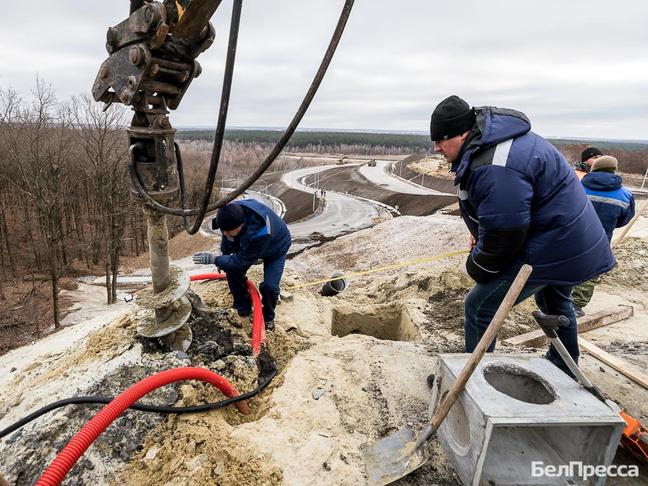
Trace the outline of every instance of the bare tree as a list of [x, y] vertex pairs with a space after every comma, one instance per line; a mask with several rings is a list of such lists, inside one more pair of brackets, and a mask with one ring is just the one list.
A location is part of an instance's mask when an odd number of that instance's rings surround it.
[[119, 260], [122, 250], [122, 241], [130, 207], [128, 203], [128, 185], [126, 176], [127, 168], [126, 161], [128, 156], [125, 136], [122, 129], [126, 122], [125, 111], [120, 107], [110, 108], [105, 111], [87, 95], [73, 99], [73, 113], [82, 156], [77, 162], [79, 171], [83, 174], [91, 190], [91, 201], [96, 210], [99, 231], [95, 242], [103, 249], [108, 304], [116, 302], [116, 282], [119, 266]]
[[38, 228], [43, 246], [44, 259], [47, 264], [47, 270], [51, 285], [54, 328], [60, 327], [59, 293], [59, 281], [66, 258], [63, 225], [63, 218], [67, 201], [66, 196], [71, 185], [68, 159], [72, 145], [71, 123], [65, 108], [58, 103], [51, 87], [37, 78], [33, 104], [29, 107], [13, 109], [13, 115], [10, 123], [3, 129], [3, 142], [8, 150], [6, 161], [6, 167], [8, 174], [4, 172], [4, 180], [10, 183], [36, 210], [36, 219], [24, 222]]

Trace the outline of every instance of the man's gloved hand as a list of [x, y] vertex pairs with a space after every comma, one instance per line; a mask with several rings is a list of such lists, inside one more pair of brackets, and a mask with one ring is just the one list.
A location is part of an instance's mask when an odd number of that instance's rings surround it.
[[193, 254], [193, 264], [215, 264], [217, 256], [214, 254], [206, 252], [201, 252]]

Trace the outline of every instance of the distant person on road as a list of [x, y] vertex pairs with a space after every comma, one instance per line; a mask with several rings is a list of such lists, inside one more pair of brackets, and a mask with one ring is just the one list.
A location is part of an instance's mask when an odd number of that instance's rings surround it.
[[[616, 174], [618, 163], [617, 159], [611, 156], [605, 155], [596, 158], [593, 162], [589, 173], [583, 177], [582, 182], [588, 198], [592, 204], [602, 224], [607, 236], [608, 242], [611, 241], [614, 229], [627, 225], [635, 215], [635, 202], [632, 192], [622, 186], [622, 176]], [[594, 279], [585, 282], [575, 287], [572, 293], [575, 311], [577, 316], [581, 316], [585, 314], [582, 309], [590, 302], [598, 279]]]
[[247, 271], [259, 259], [263, 260], [264, 278], [259, 287], [262, 299], [263, 315], [267, 330], [274, 330], [275, 309], [280, 293], [280, 283], [284, 268], [287, 252], [291, 245], [291, 235], [285, 222], [269, 207], [256, 200], [244, 200], [230, 203], [219, 209], [216, 216], [212, 221], [212, 229], [219, 229], [222, 233], [221, 256], [205, 252], [193, 254], [194, 264], [213, 264], [225, 272], [236, 310], [241, 317], [249, 316], [252, 311], [251, 301], [247, 287]]
[[[473, 351], [489, 324], [522, 265], [531, 264], [533, 271], [519, 298], [518, 303], [533, 295], [539, 308], [545, 313], [568, 316], [570, 325], [558, 331], [559, 336], [572, 357], [578, 361], [577, 326], [571, 298], [572, 287], [611, 269], [615, 263], [605, 232], [576, 175], [559, 151], [543, 138], [532, 132], [528, 118], [522, 112], [490, 106], [472, 108], [458, 96], [450, 96], [439, 104], [432, 113], [430, 131], [436, 152], [445, 155], [455, 176], [461, 214], [475, 242], [466, 262], [466, 271], [477, 283], [465, 297], [464, 310], [465, 347], [467, 352]], [[552, 345], [546, 357], [565, 372], [571, 374]], [[487, 350], [494, 351], [494, 341]]]
[[577, 176], [579, 180], [582, 180], [584, 176], [590, 172], [592, 164], [597, 158], [603, 155], [599, 149], [595, 147], [587, 147], [581, 154], [581, 161], [575, 164], [574, 169]]

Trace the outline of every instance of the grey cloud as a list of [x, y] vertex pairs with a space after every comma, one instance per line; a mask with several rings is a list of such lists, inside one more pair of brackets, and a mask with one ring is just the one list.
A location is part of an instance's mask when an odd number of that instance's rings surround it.
[[[648, 127], [645, 87], [648, 82], [648, 2], [641, 0], [600, 1], [572, 0], [568, 1], [522, 2], [509, 0], [445, 2], [422, 0], [356, 0], [348, 26], [324, 83], [302, 125], [317, 128], [359, 128], [426, 130], [433, 105], [453, 92], [477, 105], [490, 104], [513, 107], [528, 113], [538, 131], [550, 135], [631, 138], [646, 138]], [[229, 123], [233, 125], [285, 126], [300, 102], [318, 66], [344, 1], [340, 0], [248, 0], [244, 5]], [[61, 98], [89, 90], [100, 64], [106, 56], [104, 45], [106, 28], [126, 18], [129, 2], [109, 2], [102, 0], [43, 2], [39, 0], [23, 0], [6, 9], [0, 37], [0, 87], [11, 86], [28, 96], [37, 73], [53, 84]], [[217, 43], [200, 58], [204, 75], [195, 81], [179, 110], [172, 115], [174, 125], [214, 125], [217, 116], [231, 2], [225, 1], [213, 19], [217, 32]]]

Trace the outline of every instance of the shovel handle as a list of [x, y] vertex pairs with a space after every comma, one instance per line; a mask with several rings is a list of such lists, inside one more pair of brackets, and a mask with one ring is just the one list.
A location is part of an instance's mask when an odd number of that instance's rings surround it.
[[634, 216], [631, 220], [623, 229], [618, 237], [614, 239], [611, 243], [611, 247], [614, 248], [622, 241], [629, 231], [639, 218], [642, 214], [648, 207], [648, 200], [645, 200], [640, 208], [636, 212]]
[[484, 355], [487, 349], [496, 336], [526, 283], [532, 271], [532, 266], [525, 264], [520, 269], [516, 277], [500, 305], [492, 320], [466, 364], [453, 384], [450, 390], [431, 419], [430, 425], [426, 428], [417, 442], [417, 448], [429, 439], [437, 430], [464, 389], [465, 385]]

